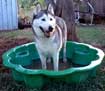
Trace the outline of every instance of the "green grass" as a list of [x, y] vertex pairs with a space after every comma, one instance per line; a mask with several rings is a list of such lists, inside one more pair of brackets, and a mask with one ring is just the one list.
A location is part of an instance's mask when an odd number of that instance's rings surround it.
[[86, 26], [82, 27], [77, 27], [77, 34], [80, 39], [81, 42], [83, 42], [87, 43], [92, 44], [105, 45], [105, 27], [101, 26], [94, 26], [88, 27], [90, 26]]
[[3, 37], [6, 38], [12, 38], [10, 39], [17, 38], [24, 38], [33, 39], [34, 35], [33, 37], [33, 33], [31, 29], [23, 29], [25, 30], [20, 30], [8, 31], [0, 32], [0, 37], [3, 38]]
[[[103, 26], [89, 26], [91, 27], [87, 26], [82, 27], [84, 26], [78, 26], [77, 29], [77, 35], [79, 38], [81, 43], [82, 42], [92, 44], [105, 45], [105, 27]], [[23, 37], [26, 38], [33, 39], [33, 33], [31, 29], [26, 29], [22, 30], [18, 30], [10, 32], [0, 32], [0, 37], [13, 38], [19, 38]]]

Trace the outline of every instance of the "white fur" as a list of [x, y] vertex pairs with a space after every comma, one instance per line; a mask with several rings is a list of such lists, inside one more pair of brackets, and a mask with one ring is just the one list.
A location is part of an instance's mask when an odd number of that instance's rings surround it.
[[[38, 52], [40, 55], [40, 57], [42, 61], [41, 60], [42, 64], [42, 68], [45, 69], [46, 69], [46, 65], [47, 57], [51, 57], [50, 58], [52, 57], [53, 58], [54, 66], [54, 70], [58, 70], [57, 62], [58, 64], [57, 60], [58, 62], [58, 56], [56, 55], [59, 55], [59, 50], [57, 50], [58, 46], [57, 44], [53, 42], [53, 38], [51, 37], [50, 39], [42, 38], [38, 40], [37, 41], [36, 47], [37, 47]], [[43, 64], [43, 62], [44, 62], [44, 63]], [[56, 66], [55, 67], [55, 65], [56, 65]]]
[[[35, 31], [38, 37], [38, 38], [39, 39], [35, 38], [36, 42], [35, 40], [36, 44], [36, 47], [38, 51], [41, 61], [42, 65], [42, 68], [45, 69], [47, 68], [46, 63], [47, 63], [46, 60], [47, 62], [47, 57], [53, 58], [54, 68], [54, 70], [58, 71], [59, 57], [59, 53], [62, 47], [62, 43], [59, 45], [61, 46], [57, 45], [59, 44], [54, 42], [55, 36], [49, 37], [51, 38], [46, 38], [42, 32], [41, 33], [41, 38], [40, 36], [40, 32], [41, 30], [34, 27], [35, 29]], [[59, 48], [57, 47], [59, 46]]]
[[[48, 15], [44, 14], [43, 15], [43, 16], [38, 19], [35, 19], [33, 22], [33, 27], [34, 25], [33, 29], [35, 26], [35, 31], [37, 29], [36, 28], [39, 28], [37, 27], [42, 26], [46, 32], [48, 30], [49, 26], [52, 26], [54, 29], [56, 25], [56, 19], [55, 21], [54, 17], [52, 17], [49, 13]], [[42, 21], [43, 17], [46, 21]], [[50, 18], [52, 18], [52, 21], [50, 21]], [[43, 33], [39, 33], [37, 34], [41, 34]], [[37, 33], [38, 32], [40, 31], [36, 31]]]
[[[33, 25], [32, 23], [33, 30], [35, 34], [35, 38], [36, 46], [37, 49], [41, 60], [43, 70], [44, 69], [46, 69], [47, 68], [46, 63], [47, 58], [53, 58], [53, 63], [55, 72], [56, 71], [58, 71], [59, 67], [58, 68], [59, 60], [59, 53], [63, 45], [63, 41], [65, 41], [64, 44], [64, 54], [63, 58], [65, 62], [66, 58], [66, 40], [67, 34], [66, 36], [67, 30], [64, 22], [61, 18], [61, 21], [58, 23], [60, 23], [62, 28], [64, 29], [62, 30], [57, 23], [56, 19], [57, 20], [58, 19], [54, 18], [51, 14], [45, 15], [47, 14], [43, 14], [40, 18], [37, 18], [33, 20]], [[48, 39], [45, 35], [44, 32], [39, 28], [40, 26], [45, 30], [43, 31], [48, 31], [50, 29], [48, 29], [50, 25], [53, 29], [53, 33], [55, 34], [52, 34]], [[51, 11], [52, 15], [54, 13], [52, 8], [50, 5], [48, 8], [48, 11]], [[43, 17], [45, 20], [46, 21], [42, 21]], [[62, 35], [65, 35], [65, 38], [64, 36]], [[62, 38], [64, 37], [64, 39]], [[56, 39], [56, 43], [55, 41]], [[53, 20], [50, 20], [51, 19]], [[62, 23], [64, 24], [61, 24]]]

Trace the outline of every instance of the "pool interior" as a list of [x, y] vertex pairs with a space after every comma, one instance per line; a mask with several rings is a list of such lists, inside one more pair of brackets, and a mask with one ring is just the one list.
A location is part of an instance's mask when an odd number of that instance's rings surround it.
[[[97, 54], [97, 51], [88, 47], [89, 46], [85, 46], [80, 44], [79, 45], [77, 44], [73, 45], [75, 44], [67, 44], [67, 61], [65, 64], [62, 60], [63, 51], [61, 49], [60, 55], [59, 66], [59, 70], [62, 70], [67, 69], [73, 67], [83, 67], [88, 65], [92, 62], [90, 61], [93, 61], [99, 58]], [[34, 69], [32, 70], [38, 69], [42, 69], [41, 66], [41, 62], [39, 58], [39, 56], [37, 52], [37, 49], [35, 48], [35, 44], [29, 44], [31, 45], [26, 45], [20, 46], [15, 48], [14, 51], [10, 52], [9, 57], [11, 58], [10, 62], [13, 64], [18, 64], [27, 69]], [[53, 70], [53, 61], [50, 62], [52, 63], [47, 63], [47, 69], [49, 70]]]
[[[81, 65], [72, 63], [71, 59], [67, 59], [67, 62], [63, 62], [63, 59], [60, 59], [59, 62], [59, 70], [63, 70], [67, 69], [71, 67], [83, 67], [87, 65]], [[40, 59], [36, 59], [38, 60], [32, 60], [32, 63], [29, 65], [23, 66], [24, 68], [29, 69], [35, 70], [36, 69], [42, 69], [41, 63]], [[54, 69], [53, 66], [53, 61], [49, 62], [45, 62], [47, 63], [47, 70], [53, 70]]]

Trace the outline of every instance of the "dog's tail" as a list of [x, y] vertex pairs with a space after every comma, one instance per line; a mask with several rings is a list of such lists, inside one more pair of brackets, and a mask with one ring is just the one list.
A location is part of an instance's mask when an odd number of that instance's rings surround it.
[[63, 39], [62, 37], [63, 45], [63, 59], [65, 63], [66, 61], [66, 48], [67, 36], [67, 27], [65, 22], [62, 18], [56, 17], [57, 25], [61, 28]]
[[66, 62], [67, 61], [66, 56], [66, 48], [67, 36], [67, 28], [66, 24], [64, 20], [62, 20], [63, 24], [63, 43], [64, 41], [63, 45], [64, 43], [63, 48], [63, 62]]

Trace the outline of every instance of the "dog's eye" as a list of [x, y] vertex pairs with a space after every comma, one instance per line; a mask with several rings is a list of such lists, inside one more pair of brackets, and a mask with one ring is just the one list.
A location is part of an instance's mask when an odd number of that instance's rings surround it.
[[43, 21], [45, 21], [44, 17], [42, 20]]
[[50, 18], [50, 22], [51, 21], [54, 19]]

